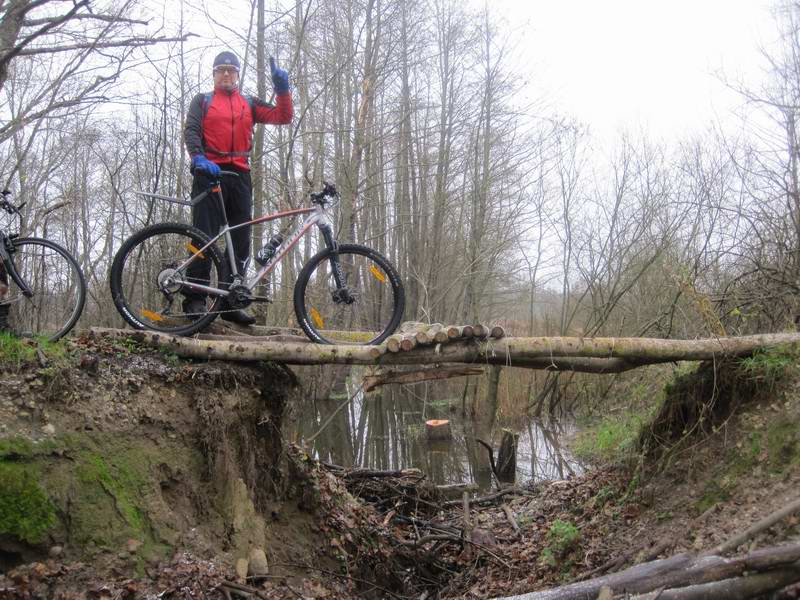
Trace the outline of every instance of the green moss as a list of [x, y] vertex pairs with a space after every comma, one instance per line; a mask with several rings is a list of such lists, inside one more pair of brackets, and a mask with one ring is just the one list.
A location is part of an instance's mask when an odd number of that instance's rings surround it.
[[742, 375], [749, 380], [771, 387], [785, 376], [795, 369], [800, 353], [798, 345], [788, 345], [758, 350], [751, 356], [740, 360], [739, 369]]
[[35, 449], [34, 445], [29, 439], [20, 437], [0, 439], [0, 459], [9, 459], [25, 458], [33, 456]]
[[737, 445], [728, 452], [714, 477], [706, 483], [702, 496], [696, 504], [696, 509], [700, 514], [717, 503], [727, 501], [732, 497], [740, 479], [766, 468], [767, 472], [773, 474], [783, 474], [789, 469], [800, 464], [800, 423], [792, 419], [784, 418], [773, 421], [766, 426], [749, 432]]
[[45, 357], [53, 361], [60, 362], [68, 356], [68, 349], [64, 341], [50, 342], [43, 338], [20, 338], [6, 332], [0, 332], [0, 362], [13, 364], [17, 366], [36, 361], [38, 357], [37, 350], [43, 353]]
[[27, 438], [21, 437], [15, 437], [0, 439], [0, 460], [30, 460], [36, 457], [63, 453], [69, 449], [72, 436], [64, 436], [60, 438], [48, 438], [36, 441], [35, 442]]
[[69, 448], [70, 462], [50, 464], [44, 484], [50, 492], [55, 503], [68, 508], [70, 522], [65, 524], [76, 547], [82, 547], [88, 555], [99, 549], [118, 551], [129, 538], [139, 540], [143, 544], [138, 554], [147, 557], [164, 554], [168, 549], [155, 532], [149, 516], [152, 484], [149, 474], [159, 449], [137, 441], [111, 436], [82, 435], [61, 443]]
[[134, 473], [126, 467], [121, 469], [118, 464], [113, 467], [101, 456], [94, 454], [85, 454], [82, 459], [76, 473], [80, 481], [88, 487], [99, 484], [104, 492], [112, 498], [116, 510], [128, 527], [132, 529], [134, 533], [143, 533], [145, 522], [141, 511], [136, 502], [137, 488], [145, 483]]
[[592, 504], [597, 508], [603, 508], [608, 502], [612, 501], [617, 497], [618, 493], [616, 489], [609, 485], [604, 485], [592, 499]]
[[735, 480], [727, 479], [721, 480], [714, 479], [707, 482], [702, 495], [695, 505], [695, 509], [699, 515], [718, 503], [728, 501], [731, 497], [731, 491], [735, 484]]
[[563, 568], [568, 569], [571, 563], [564, 560], [566, 556], [572, 552], [579, 544], [581, 537], [581, 533], [573, 523], [557, 519], [552, 524], [546, 535], [547, 544], [540, 555], [540, 561], [547, 566], [554, 567], [561, 561]]
[[567, 521], [555, 520], [549, 530], [547, 536], [548, 546], [558, 555], [563, 555], [574, 547], [580, 540], [581, 536], [580, 532], [575, 525]]
[[771, 423], [764, 434], [766, 448], [768, 456], [769, 469], [776, 473], [784, 473], [789, 467], [800, 465], [800, 423], [792, 420], [784, 420]]
[[56, 523], [55, 507], [39, 484], [40, 476], [38, 469], [32, 464], [0, 462], [0, 534], [8, 534], [30, 543], [40, 543], [46, 534]]
[[633, 412], [626, 412], [613, 417], [606, 417], [598, 424], [588, 428], [577, 436], [572, 448], [577, 460], [588, 463], [607, 463], [624, 461], [635, 444], [645, 417], [641, 413]]

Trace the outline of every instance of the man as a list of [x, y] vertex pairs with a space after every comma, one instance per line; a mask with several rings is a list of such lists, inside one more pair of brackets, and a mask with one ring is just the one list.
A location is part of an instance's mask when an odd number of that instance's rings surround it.
[[[274, 60], [270, 59], [271, 74], [276, 100], [274, 106], [254, 97], [241, 96], [238, 90], [240, 64], [238, 59], [231, 51], [223, 51], [215, 59], [213, 65], [214, 92], [210, 94], [197, 94], [190, 104], [184, 131], [185, 144], [191, 157], [191, 168], [193, 175], [192, 198], [205, 191], [218, 177], [221, 170], [238, 172], [239, 177], [221, 177], [221, 184], [228, 220], [231, 226], [251, 220], [252, 202], [252, 188], [249, 163], [253, 130], [255, 123], [290, 124], [293, 117], [293, 110], [288, 73], [276, 66]], [[210, 236], [218, 234], [221, 223], [221, 215], [216, 205], [216, 196], [209, 196], [192, 209], [192, 224]], [[239, 262], [239, 269], [241, 273], [250, 254], [250, 226], [231, 232], [235, 254]], [[183, 309], [190, 316], [204, 314], [206, 298], [202, 296], [186, 294]], [[223, 307], [222, 319], [245, 325], [252, 325], [256, 320], [244, 310], [231, 310]], [[188, 273], [189, 277], [207, 281], [211, 266], [204, 260]]]

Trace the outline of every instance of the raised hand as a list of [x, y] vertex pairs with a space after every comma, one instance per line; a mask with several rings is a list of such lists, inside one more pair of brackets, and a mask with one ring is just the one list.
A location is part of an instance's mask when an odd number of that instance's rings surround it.
[[288, 72], [278, 67], [277, 66], [273, 57], [270, 57], [270, 68], [273, 85], [276, 95], [288, 93], [289, 91], [289, 77]]

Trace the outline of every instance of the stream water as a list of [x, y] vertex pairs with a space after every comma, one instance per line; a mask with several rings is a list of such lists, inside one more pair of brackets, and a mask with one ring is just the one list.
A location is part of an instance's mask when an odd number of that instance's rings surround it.
[[[359, 467], [386, 470], [418, 468], [435, 484], [475, 483], [483, 490], [491, 488], [491, 470], [486, 449], [475, 442], [475, 437], [488, 442], [498, 451], [503, 427], [518, 433], [516, 483], [521, 484], [531, 481], [562, 479], [581, 472], [581, 468], [561, 442], [564, 437], [574, 432], [574, 425], [568, 420], [543, 422], [524, 417], [524, 409], [514, 416], [493, 415], [481, 422], [463, 416], [466, 379], [405, 385], [386, 385], [366, 395], [359, 387], [363, 370], [347, 367], [309, 369], [300, 375], [307, 400], [295, 410], [296, 435], [321, 460], [346, 467]], [[429, 419], [449, 419], [453, 438], [445, 442], [429, 442], [424, 421]]]

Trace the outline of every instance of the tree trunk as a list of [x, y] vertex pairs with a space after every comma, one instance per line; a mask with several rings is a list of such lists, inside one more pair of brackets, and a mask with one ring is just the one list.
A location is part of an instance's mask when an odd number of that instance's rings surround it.
[[602, 373], [618, 372], [645, 365], [683, 360], [706, 360], [749, 355], [761, 348], [800, 342], [800, 334], [774, 334], [699, 340], [670, 340], [639, 338], [507, 338], [482, 344], [459, 342], [405, 352], [376, 354], [376, 346], [273, 343], [233, 342], [205, 341], [153, 332], [92, 328], [91, 334], [116, 338], [133, 338], [145, 344], [168, 349], [182, 356], [209, 359], [249, 361], [258, 360], [273, 360], [290, 364], [365, 364], [486, 363], [497, 365], [547, 369], [561, 364], [563, 368], [576, 371]]
[[[800, 544], [789, 545], [758, 550], [743, 556], [728, 559], [716, 556], [694, 557], [684, 554], [634, 566], [618, 573], [543, 591], [496, 599], [501, 600], [583, 600], [597, 597], [604, 586], [617, 593], [641, 594], [660, 589], [665, 590], [718, 582], [740, 576], [749, 571], [766, 571], [787, 567], [786, 571], [793, 571], [794, 581], [800, 580], [800, 572], [797, 561], [800, 557]], [[778, 582], [787, 585], [793, 581], [789, 579]], [[659, 600], [665, 597], [659, 593]], [[686, 596], [696, 598], [706, 596]], [[669, 596], [677, 599], [682, 596]]]

